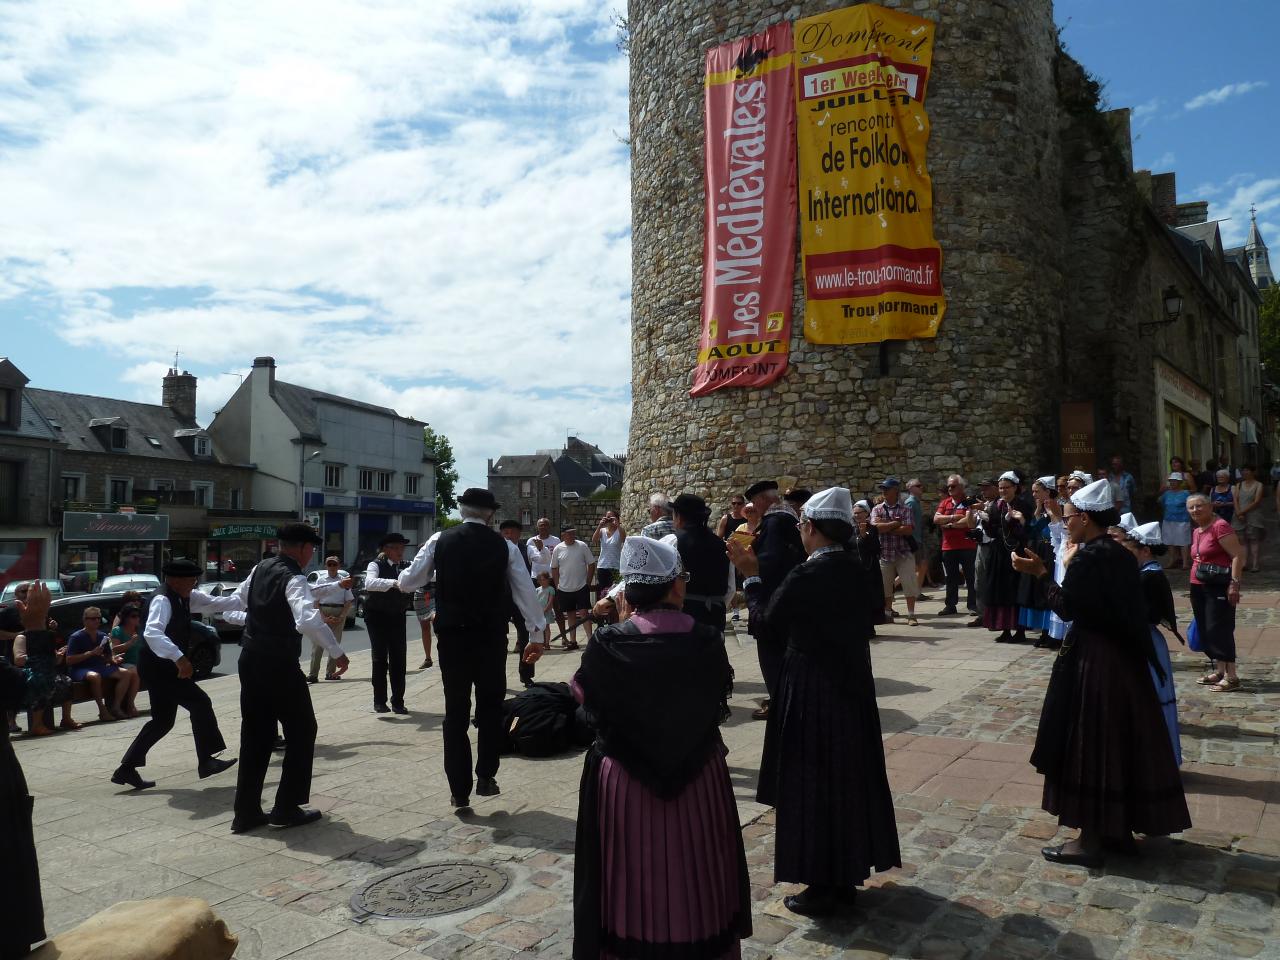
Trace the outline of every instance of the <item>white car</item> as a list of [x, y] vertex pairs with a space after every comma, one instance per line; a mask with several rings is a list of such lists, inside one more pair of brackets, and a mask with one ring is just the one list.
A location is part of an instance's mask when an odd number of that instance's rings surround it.
[[[220, 613], [214, 612], [207, 614], [196, 615], [201, 621], [205, 621], [216, 630], [220, 638], [232, 636], [239, 636], [243, 628], [239, 625], [232, 624], [225, 621]], [[226, 581], [213, 581], [197, 584], [195, 589], [212, 597], [219, 597], [236, 592], [240, 586], [240, 582]]]
[[160, 578], [153, 574], [132, 573], [108, 576], [94, 584], [92, 592], [135, 591], [141, 592], [160, 589]]

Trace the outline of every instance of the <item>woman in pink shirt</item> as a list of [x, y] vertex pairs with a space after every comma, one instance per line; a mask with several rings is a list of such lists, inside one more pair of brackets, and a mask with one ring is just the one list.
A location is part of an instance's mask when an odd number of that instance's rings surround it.
[[1231, 525], [1214, 513], [1209, 498], [1202, 493], [1193, 493], [1185, 504], [1194, 524], [1192, 533], [1190, 591], [1195, 620], [1203, 651], [1214, 663], [1213, 668], [1197, 682], [1216, 692], [1238, 691], [1240, 684], [1237, 674], [1235, 637], [1235, 609], [1239, 602], [1245, 551]]

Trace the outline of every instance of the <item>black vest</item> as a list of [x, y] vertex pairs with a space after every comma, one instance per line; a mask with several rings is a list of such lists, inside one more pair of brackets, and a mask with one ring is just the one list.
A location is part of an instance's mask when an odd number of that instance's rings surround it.
[[684, 569], [691, 575], [686, 587], [684, 612], [694, 617], [696, 621], [723, 630], [725, 623], [725, 611], [724, 598], [728, 582], [729, 562], [723, 541], [703, 524], [678, 530], [676, 536], [676, 544]]
[[[182, 598], [166, 584], [161, 586], [156, 595], [166, 597], [170, 602], [171, 613], [165, 632], [166, 637], [172, 641], [185, 656], [189, 654], [191, 633], [191, 617], [189, 599]], [[170, 662], [165, 658], [158, 657], [144, 640], [138, 659], [150, 658], [157, 661]]]
[[261, 562], [254, 568], [247, 601], [247, 619], [242, 638], [242, 648], [264, 655], [296, 661], [301, 654], [302, 638], [296, 627], [296, 622], [285, 592], [289, 580], [303, 573], [297, 562], [287, 556], [276, 556]]
[[[387, 591], [364, 591], [364, 609], [375, 613], [404, 614], [408, 604], [412, 602], [412, 596], [404, 593], [394, 586]], [[378, 571], [378, 578], [395, 581], [400, 573], [397, 567], [380, 552], [374, 560]]]
[[499, 533], [479, 523], [465, 522], [442, 533], [436, 544], [434, 559], [436, 574], [436, 628], [440, 633], [464, 630], [506, 633], [506, 625], [510, 612], [511, 593], [508, 578], [509, 544]]

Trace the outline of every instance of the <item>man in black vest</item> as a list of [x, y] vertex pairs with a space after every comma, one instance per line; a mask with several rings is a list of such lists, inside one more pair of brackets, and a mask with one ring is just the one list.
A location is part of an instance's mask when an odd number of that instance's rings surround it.
[[[502, 738], [507, 620], [512, 600], [522, 612], [530, 637], [541, 637], [545, 621], [535, 597], [528, 570], [515, 545], [488, 527], [499, 504], [488, 490], [469, 487], [457, 500], [464, 523], [432, 536], [399, 578], [399, 589], [410, 592], [429, 580], [433, 569], [436, 576], [436, 633], [445, 700], [443, 728], [445, 769], [454, 808], [469, 807], [472, 783], [471, 752], [468, 730], [471, 717], [471, 689], [475, 687], [477, 737], [476, 792], [483, 797], [500, 794], [496, 779]], [[544, 650], [541, 642], [530, 639], [523, 659], [535, 662]]]
[[[378, 713], [386, 713], [389, 709], [398, 714], [408, 714], [404, 701], [406, 666], [406, 613], [412, 598], [412, 591], [404, 592], [396, 587], [405, 548], [409, 541], [398, 532], [383, 536], [379, 544], [380, 552], [367, 566], [364, 587], [364, 619], [369, 636], [372, 658], [373, 710]], [[388, 676], [391, 690], [391, 707], [387, 705]]]
[[[232, 833], [242, 833], [267, 824], [289, 828], [319, 820], [321, 812], [303, 808], [309, 797], [317, 726], [306, 678], [299, 663], [304, 637], [328, 651], [336, 676], [346, 672], [350, 662], [325, 623], [303, 572], [322, 539], [311, 526], [296, 521], [278, 529], [279, 553], [259, 563], [233, 596], [239, 598], [247, 611], [239, 667], [242, 718], [240, 758]], [[264, 814], [261, 805], [262, 790], [279, 723], [286, 741], [281, 778], [271, 815]]]
[[[509, 606], [508, 622], [513, 625], [516, 631], [516, 649], [518, 660], [518, 673], [521, 683], [525, 686], [532, 685], [535, 669], [533, 664], [525, 662], [524, 655], [529, 639], [529, 633], [522, 613], [513, 598]], [[499, 531], [504, 538], [514, 544], [523, 559], [532, 581], [532, 563], [527, 554], [527, 540], [520, 539], [523, 527], [519, 521], [513, 519], [503, 520], [499, 527]]]
[[164, 584], [151, 599], [143, 635], [145, 643], [140, 653], [138, 667], [140, 677], [147, 687], [151, 705], [150, 718], [129, 747], [111, 778], [113, 783], [143, 789], [154, 786], [154, 782], [141, 778], [137, 768], [145, 766], [149, 750], [172, 730], [178, 707], [188, 710], [196, 749], [198, 776], [203, 779], [230, 768], [236, 761], [215, 758], [226, 746], [209, 698], [193, 679], [193, 668], [187, 656], [190, 642], [192, 613], [239, 609], [239, 601], [233, 596], [215, 598], [194, 589], [202, 569], [194, 560], [173, 559], [163, 566]]
[[703, 498], [682, 492], [672, 503], [674, 525], [676, 529], [675, 542], [684, 570], [690, 574], [682, 610], [700, 623], [710, 626], [723, 633], [726, 626], [726, 609], [734, 587], [724, 541], [713, 533], [706, 524], [710, 511]]
[[761, 670], [770, 699], [752, 715], [757, 719], [767, 719], [770, 702], [775, 695], [787, 639], [784, 633], [769, 627], [763, 622], [762, 613], [773, 593], [792, 569], [805, 559], [805, 554], [798, 527], [798, 518], [795, 512], [780, 499], [777, 481], [765, 480], [752, 484], [745, 492], [746, 498], [754, 507], [761, 520], [755, 532], [756, 538], [752, 545], [760, 566], [760, 586], [748, 596], [750, 635], [755, 638]]

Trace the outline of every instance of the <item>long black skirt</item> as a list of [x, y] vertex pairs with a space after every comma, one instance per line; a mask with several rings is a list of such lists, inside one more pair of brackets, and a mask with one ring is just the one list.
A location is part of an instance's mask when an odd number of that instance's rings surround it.
[[0, 958], [23, 956], [31, 945], [44, 939], [43, 908], [36, 849], [33, 832], [32, 815], [33, 803], [20, 765], [6, 736], [0, 739], [0, 869], [4, 877], [0, 899]]
[[830, 657], [815, 657], [791, 646], [784, 657], [776, 712], [772, 707], [767, 726], [757, 799], [776, 808], [775, 881], [850, 887], [862, 884], [871, 873], [902, 865], [892, 798], [888, 782], [873, 680], [869, 665], [833, 664]]
[[1031, 763], [1045, 777], [1042, 808], [1058, 817], [1061, 825], [1079, 828], [1107, 839], [1118, 839], [1134, 832], [1164, 836], [1192, 826], [1180, 777], [1170, 746], [1169, 735], [1147, 663], [1102, 635], [1074, 625], [1069, 632], [1060, 655], [1056, 658], [1045, 699]]

